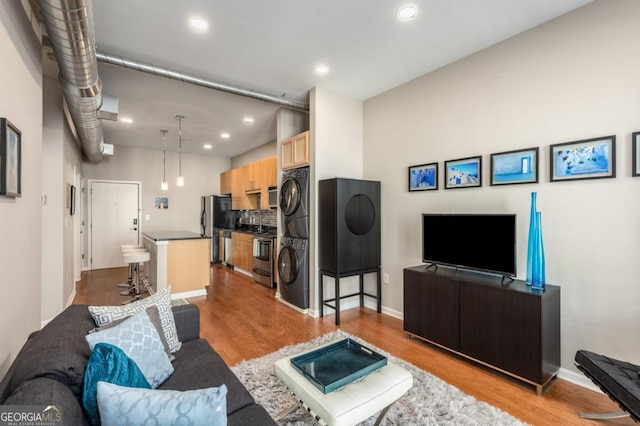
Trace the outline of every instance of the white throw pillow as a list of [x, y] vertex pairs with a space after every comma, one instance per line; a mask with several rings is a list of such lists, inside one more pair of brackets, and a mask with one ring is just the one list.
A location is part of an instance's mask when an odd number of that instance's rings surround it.
[[159, 335], [155, 327], [152, 323], [146, 311], [142, 311], [114, 327], [105, 330], [87, 334], [86, 339], [92, 351], [97, 343], [108, 343], [119, 348], [130, 358], [135, 362], [149, 384], [154, 390], [172, 374], [174, 370], [169, 358], [165, 352]]
[[126, 305], [118, 306], [89, 306], [89, 310], [97, 326], [101, 327], [113, 321], [133, 315], [145, 310], [148, 307], [153, 305], [157, 306], [162, 326], [163, 331], [171, 353], [178, 351], [181, 347], [181, 343], [178, 339], [174, 316], [172, 310], [170, 294], [171, 285], [149, 297]]
[[163, 425], [171, 426], [176, 425], [201, 425], [226, 426], [227, 422], [226, 403], [227, 388], [224, 384], [219, 387], [214, 387], [189, 391], [155, 390], [123, 387], [100, 381], [97, 386], [97, 398], [101, 421], [103, 425], [132, 425], [136, 426], [144, 424]]

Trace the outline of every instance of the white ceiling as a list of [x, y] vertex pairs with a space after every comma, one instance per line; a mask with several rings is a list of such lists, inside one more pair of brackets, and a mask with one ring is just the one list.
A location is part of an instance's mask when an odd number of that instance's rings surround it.
[[[585, 0], [243, 0], [94, 0], [93, 7], [96, 40], [98, 51], [290, 100], [308, 102], [308, 91], [316, 87], [364, 100], [529, 29], [590, 2]], [[105, 142], [120, 145], [162, 149], [161, 129], [168, 129], [167, 149], [177, 151], [177, 114], [183, 115], [183, 152], [233, 157], [276, 138], [275, 113], [280, 106], [100, 63], [99, 70], [104, 93], [119, 97], [119, 118], [130, 117], [133, 123], [103, 121]], [[419, 12], [414, 20], [402, 23], [395, 16], [396, 9], [408, 3], [416, 4]], [[209, 29], [200, 33], [189, 28], [188, 19], [194, 15], [209, 21]], [[314, 66], [320, 63], [328, 64], [331, 73], [323, 77], [314, 74]], [[243, 116], [255, 117], [254, 125], [243, 124]], [[220, 138], [221, 132], [231, 133], [228, 141]], [[213, 149], [204, 151], [203, 143], [212, 143]]]

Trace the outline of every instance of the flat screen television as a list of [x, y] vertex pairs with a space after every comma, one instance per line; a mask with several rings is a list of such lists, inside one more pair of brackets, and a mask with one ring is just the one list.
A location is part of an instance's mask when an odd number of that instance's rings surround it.
[[516, 277], [516, 214], [423, 214], [422, 221], [422, 257], [424, 263], [457, 267], [465, 269], [477, 270], [512, 277]]

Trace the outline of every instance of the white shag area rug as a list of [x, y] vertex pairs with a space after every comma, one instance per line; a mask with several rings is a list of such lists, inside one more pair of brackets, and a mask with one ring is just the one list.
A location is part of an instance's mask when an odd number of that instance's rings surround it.
[[[286, 356], [290, 356], [310, 350], [322, 344], [345, 338], [351, 338], [385, 356], [392, 362], [403, 367], [413, 375], [414, 381], [413, 387], [390, 408], [381, 425], [423, 425], [526, 425], [503, 411], [484, 402], [479, 401], [433, 375], [389, 354], [359, 338], [339, 330], [301, 344], [285, 347], [269, 355], [241, 363], [231, 368], [254, 398], [280, 425], [295, 426], [312, 425], [316, 423], [312, 417], [301, 405], [284, 417], [280, 417], [282, 413], [296, 403], [296, 398], [274, 374], [274, 362]], [[369, 426], [374, 425], [377, 415], [360, 424]]]

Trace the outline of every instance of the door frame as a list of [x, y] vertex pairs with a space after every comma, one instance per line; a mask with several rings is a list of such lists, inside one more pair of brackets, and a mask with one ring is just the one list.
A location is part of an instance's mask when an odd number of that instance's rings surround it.
[[141, 187], [141, 181], [127, 181], [103, 179], [87, 179], [88, 203], [88, 217], [87, 215], [88, 223], [88, 247], [86, 251], [88, 254], [87, 264], [88, 270], [92, 270], [92, 242], [93, 238], [92, 219], [92, 206], [93, 202], [92, 185], [94, 183], [133, 184], [138, 185], [138, 202], [137, 215], [138, 223], [137, 238], [138, 244], [140, 243], [141, 227], [142, 223], [140, 219], [141, 213], [141, 196], [142, 192]]

